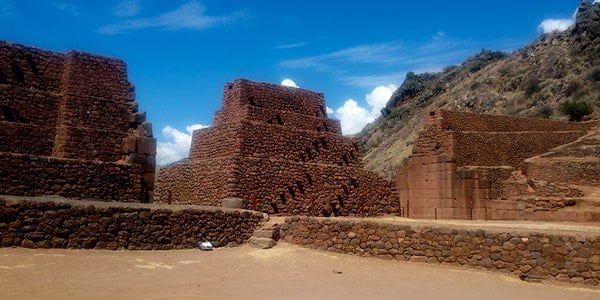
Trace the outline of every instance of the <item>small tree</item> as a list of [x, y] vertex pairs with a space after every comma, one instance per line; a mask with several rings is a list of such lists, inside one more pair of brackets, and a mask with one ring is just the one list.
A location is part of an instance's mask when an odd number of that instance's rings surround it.
[[585, 116], [590, 115], [593, 111], [593, 107], [588, 102], [580, 101], [564, 101], [560, 106], [560, 111], [561, 113], [569, 116], [569, 121], [581, 121]]

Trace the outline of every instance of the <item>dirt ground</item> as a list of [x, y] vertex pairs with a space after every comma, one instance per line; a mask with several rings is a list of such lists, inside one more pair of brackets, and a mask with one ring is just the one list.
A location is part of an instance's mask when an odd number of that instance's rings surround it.
[[105, 299], [109, 297], [117, 299], [184, 299], [188, 298], [205, 299], [416, 299], [600, 299], [600, 289], [550, 282], [534, 283], [522, 282], [515, 276], [501, 273], [446, 266], [362, 258], [346, 255], [337, 255], [301, 248], [280, 242], [274, 249], [261, 250], [248, 247], [222, 248], [209, 252], [197, 250], [151, 251], [116, 251], [4, 248], [0, 249], [0, 298], [5, 299]]

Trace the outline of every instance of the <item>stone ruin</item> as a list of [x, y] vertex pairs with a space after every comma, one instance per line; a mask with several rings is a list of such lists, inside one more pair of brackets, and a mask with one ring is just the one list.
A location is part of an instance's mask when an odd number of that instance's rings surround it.
[[517, 117], [484, 115], [438, 110], [427, 114], [424, 128], [414, 143], [412, 155], [407, 164], [397, 172], [397, 185], [400, 201], [400, 215], [404, 217], [434, 219], [470, 219], [489, 220], [512, 219], [558, 221], [600, 221], [600, 211], [597, 204], [585, 206], [585, 199], [595, 201], [586, 195], [585, 191], [600, 191], [600, 130], [598, 121], [576, 123]]
[[223, 202], [235, 197], [243, 200], [243, 207], [273, 214], [281, 214], [335, 216], [368, 216], [395, 213], [397, 209], [397, 199], [391, 188], [391, 184], [374, 173], [364, 170], [357, 142], [353, 139], [342, 136], [339, 122], [327, 117], [323, 94], [302, 89], [239, 79], [225, 85], [222, 107], [216, 114], [213, 127], [194, 131], [189, 158], [160, 169], [156, 188], [155, 201], [164, 203], [221, 206]]
[[152, 136], [151, 124], [145, 121], [145, 113], [138, 111], [133, 85], [127, 80], [126, 64], [121, 60], [75, 51], [62, 54], [0, 41], [0, 195], [31, 196], [58, 195], [70, 198], [80, 198], [134, 202], [151, 202], [153, 197], [155, 166], [156, 141]]

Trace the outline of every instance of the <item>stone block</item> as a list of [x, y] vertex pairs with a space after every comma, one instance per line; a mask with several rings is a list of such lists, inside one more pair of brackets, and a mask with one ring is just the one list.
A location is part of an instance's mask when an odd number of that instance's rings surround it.
[[225, 208], [229, 208], [244, 209], [246, 206], [246, 202], [244, 199], [236, 197], [228, 197], [230, 198], [226, 198], [222, 199], [221, 206]]
[[134, 136], [129, 136], [123, 139], [122, 148], [122, 152], [125, 154], [136, 153], [137, 151], [137, 144], [136, 137]]
[[139, 137], [136, 137], [137, 153], [144, 155], [153, 156], [156, 154], [156, 139], [152, 138], [142, 137], [137, 136]]
[[155, 173], [146, 173], [142, 175], [142, 178], [146, 188], [149, 190], [153, 190], [154, 189], [155, 181]]

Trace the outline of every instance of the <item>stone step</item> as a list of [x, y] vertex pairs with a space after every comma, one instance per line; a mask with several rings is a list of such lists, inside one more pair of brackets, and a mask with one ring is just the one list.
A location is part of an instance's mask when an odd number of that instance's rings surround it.
[[284, 218], [277, 218], [271, 217], [267, 222], [263, 223], [261, 227], [256, 229], [253, 233], [253, 235], [248, 242], [251, 247], [263, 249], [267, 249], [271, 248], [276, 245], [278, 240], [279, 240], [280, 226], [284, 221]]
[[259, 238], [270, 238], [276, 240], [280, 239], [279, 238], [279, 228], [275, 229], [266, 229], [258, 228], [260, 229], [256, 229], [253, 233], [253, 236]]
[[250, 238], [248, 242], [251, 247], [262, 249], [269, 249], [273, 247], [277, 244], [277, 241], [273, 239], [269, 238], [257, 237], [254, 236]]

